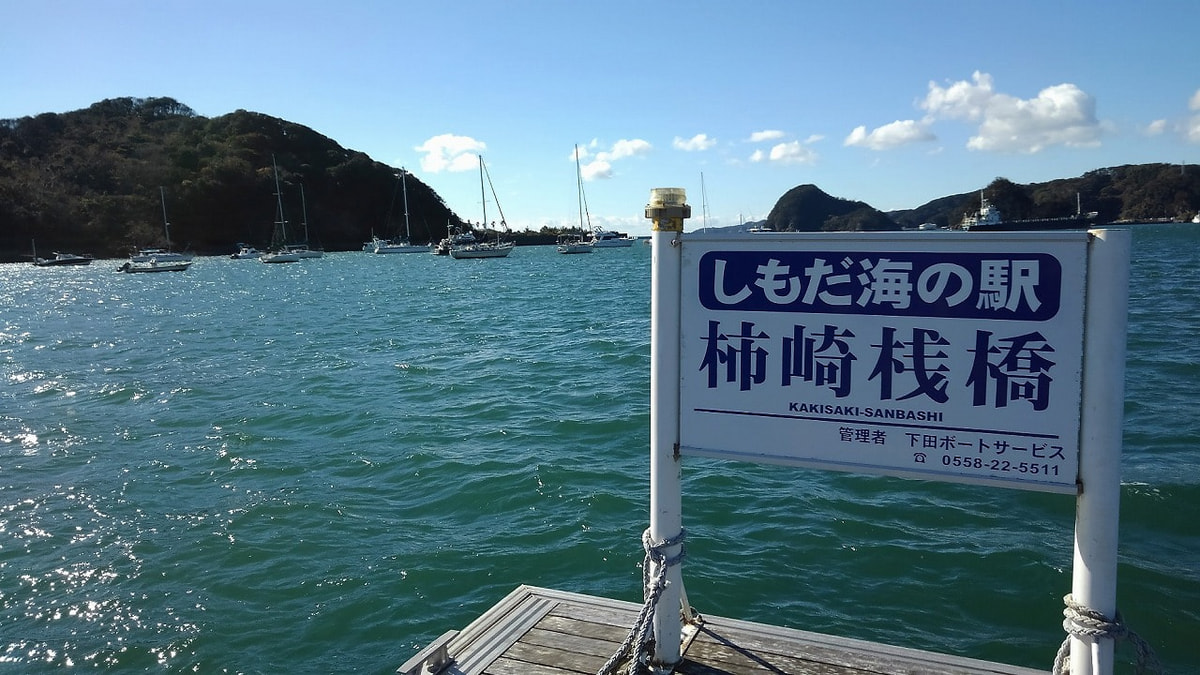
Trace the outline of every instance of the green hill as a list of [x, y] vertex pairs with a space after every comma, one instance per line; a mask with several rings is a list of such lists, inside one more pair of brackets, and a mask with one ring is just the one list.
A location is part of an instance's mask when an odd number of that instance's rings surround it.
[[[403, 229], [403, 208], [398, 204], [399, 171], [298, 124], [243, 109], [211, 119], [199, 116], [186, 106], [170, 98], [141, 99], [123, 98], [104, 100], [83, 110], [0, 121], [0, 260], [20, 260], [28, 256], [33, 238], [41, 251], [61, 249], [110, 257], [125, 255], [132, 247], [164, 244], [162, 187], [173, 245], [203, 254], [230, 253], [237, 241], [262, 246], [269, 242], [276, 218], [276, 200], [272, 161], [277, 164], [286, 217], [293, 232], [300, 227], [306, 212], [311, 241], [330, 250], [358, 249], [371, 235], [394, 236]], [[448, 221], [457, 225], [461, 221], [432, 189], [410, 174], [405, 180], [412, 240], [422, 242], [444, 237]]]

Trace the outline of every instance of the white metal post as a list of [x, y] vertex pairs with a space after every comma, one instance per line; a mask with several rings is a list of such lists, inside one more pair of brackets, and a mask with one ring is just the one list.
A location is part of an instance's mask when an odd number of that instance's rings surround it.
[[[690, 216], [690, 208], [685, 203], [685, 191], [679, 188], [657, 188], [652, 191], [645, 215], [653, 221], [652, 240], [650, 426], [650, 536], [654, 544], [677, 538], [682, 528], [681, 501], [681, 467], [679, 455], [680, 317], [680, 294], [683, 220]], [[654, 665], [670, 667], [680, 661], [681, 622], [680, 613], [682, 578], [680, 564], [667, 567], [667, 584], [660, 597], [653, 621], [655, 641]], [[668, 559], [678, 556], [682, 545], [674, 545], [664, 552]], [[652, 569], [648, 571], [652, 578], [658, 571]]]
[[[1100, 612], [1111, 620], [1115, 618], [1120, 484], [1120, 462], [1122, 446], [1129, 270], [1131, 233], [1127, 230], [1096, 230], [1090, 232], [1085, 313], [1085, 335], [1079, 471], [1081, 489], [1077, 502], [1072, 594], [1076, 603]], [[1071, 673], [1109, 675], [1113, 672], [1114, 639], [1071, 636]]]

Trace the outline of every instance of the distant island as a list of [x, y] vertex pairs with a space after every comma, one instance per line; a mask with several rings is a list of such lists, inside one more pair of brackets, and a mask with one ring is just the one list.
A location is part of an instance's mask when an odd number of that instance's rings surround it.
[[[400, 235], [404, 211], [395, 206], [401, 171], [341, 145], [307, 127], [246, 109], [208, 119], [172, 98], [123, 98], [103, 100], [81, 110], [0, 121], [0, 262], [28, 261], [34, 240], [41, 251], [65, 250], [103, 257], [122, 257], [134, 248], [165, 245], [164, 218], [169, 218], [172, 243], [201, 255], [232, 254], [238, 241], [258, 245], [268, 243], [276, 216], [274, 163], [278, 168], [279, 190], [289, 222], [298, 226], [303, 218], [318, 234], [314, 243], [328, 250], [357, 250], [374, 235], [389, 237]], [[1200, 209], [1200, 166], [1163, 164], [1124, 165], [1094, 170], [1082, 176], [1022, 186], [1000, 177], [981, 189], [1006, 218], [1061, 217], [1081, 209], [1098, 212], [1096, 223], [1190, 220]], [[877, 231], [914, 229], [926, 223], [952, 228], [980, 206], [980, 190], [939, 198], [915, 209], [882, 212], [864, 203], [830, 196], [814, 185], [800, 185], [781, 196], [766, 220], [755, 225], [777, 231]], [[412, 241], [439, 241], [450, 227], [470, 227], [427, 185], [408, 173], [405, 184]], [[512, 232], [519, 244], [553, 244], [558, 231]]]

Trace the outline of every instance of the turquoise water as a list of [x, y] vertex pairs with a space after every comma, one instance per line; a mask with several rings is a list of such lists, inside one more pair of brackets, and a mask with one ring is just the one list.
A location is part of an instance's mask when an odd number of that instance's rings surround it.
[[[0, 267], [0, 671], [46, 672], [64, 669], [181, 672], [389, 672], [442, 632], [462, 627], [522, 582], [640, 602], [640, 535], [648, 519], [649, 248], [638, 246], [581, 256], [558, 256], [551, 247], [520, 248], [505, 260], [459, 261], [427, 255], [340, 253], [292, 265], [201, 258], [184, 274], [120, 275], [113, 260], [78, 268]], [[693, 605], [709, 613], [1049, 669], [1061, 637], [1061, 596], [1070, 591], [1074, 500], [1067, 496], [686, 459], [683, 515], [690, 534], [684, 576]], [[1200, 435], [1196, 398], [1200, 372], [1200, 227], [1147, 226], [1134, 234], [1118, 603], [1129, 625], [1149, 641], [1172, 672], [1200, 671], [1194, 639], [1200, 632]]]

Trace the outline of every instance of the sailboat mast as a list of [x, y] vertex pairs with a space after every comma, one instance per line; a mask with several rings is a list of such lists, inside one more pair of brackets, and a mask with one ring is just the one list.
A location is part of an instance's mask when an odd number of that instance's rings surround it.
[[163, 215], [164, 225], [164, 229], [166, 240], [167, 249], [170, 250], [171, 244], [168, 219], [165, 204], [165, 189], [160, 185], [160, 198]]
[[276, 191], [277, 203], [277, 211], [279, 230], [281, 238], [279, 243], [281, 246], [286, 243], [287, 239], [286, 230], [286, 221], [284, 215], [284, 211], [275, 156], [272, 155], [273, 172]]
[[305, 237], [304, 241], [306, 244], [309, 240], [306, 205], [306, 198], [302, 182], [300, 188], [302, 199], [302, 214]]
[[579, 221], [580, 234], [583, 235], [584, 231], [583, 198], [582, 176], [577, 143], [574, 147], [575, 157], [577, 168], [577, 189], [578, 193]]
[[407, 200], [406, 177], [406, 171], [403, 167], [401, 176], [402, 180], [403, 196], [404, 215], [406, 231], [406, 241], [411, 241], [411, 234], [409, 224], [409, 217]]
[[484, 162], [482, 157], [480, 154], [479, 159], [480, 173], [481, 195], [483, 218], [483, 226], [486, 230], [487, 225], [486, 206], [486, 192], [484, 182]]

